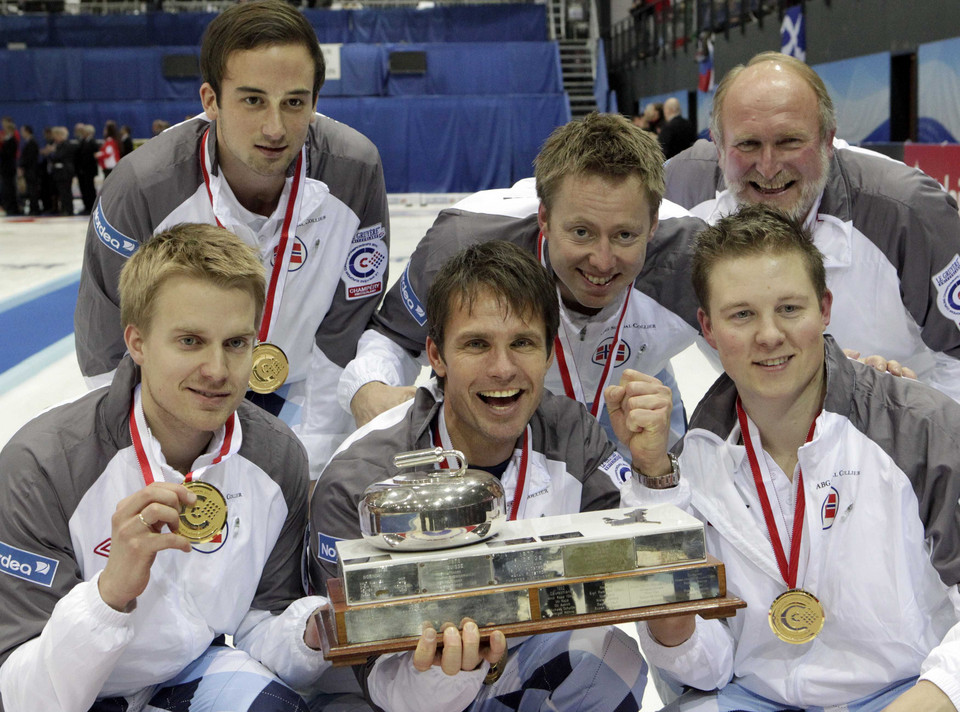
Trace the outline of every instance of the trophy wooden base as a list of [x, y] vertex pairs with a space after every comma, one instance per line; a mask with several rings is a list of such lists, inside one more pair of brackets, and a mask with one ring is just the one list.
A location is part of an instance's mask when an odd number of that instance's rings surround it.
[[[387, 602], [355, 605], [346, 604], [341, 580], [332, 578], [327, 582], [329, 603], [319, 609], [318, 619], [322, 648], [326, 659], [336, 666], [362, 664], [371, 656], [415, 649], [418, 641], [421, 621], [431, 621], [438, 630], [444, 622], [458, 622], [465, 616], [477, 621], [482, 639], [498, 629], [508, 637], [524, 636], [696, 613], [704, 618], [731, 617], [747, 603], [726, 593], [723, 564], [711, 556], [707, 561], [598, 577], [590, 577], [519, 587], [509, 587]], [[410, 630], [408, 635], [392, 635], [391, 630]], [[667, 597], [671, 601], [646, 604]]]

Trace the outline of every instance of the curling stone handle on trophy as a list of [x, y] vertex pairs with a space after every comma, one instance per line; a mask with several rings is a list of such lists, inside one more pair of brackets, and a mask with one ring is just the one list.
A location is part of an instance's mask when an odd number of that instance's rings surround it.
[[401, 453], [394, 456], [393, 465], [399, 469], [439, 463], [449, 457], [455, 457], [459, 463], [458, 470], [453, 470], [434, 471], [428, 474], [433, 477], [448, 476], [462, 476], [466, 469], [466, 458], [462, 451], [453, 449], [447, 450], [437, 445], [437, 447]]

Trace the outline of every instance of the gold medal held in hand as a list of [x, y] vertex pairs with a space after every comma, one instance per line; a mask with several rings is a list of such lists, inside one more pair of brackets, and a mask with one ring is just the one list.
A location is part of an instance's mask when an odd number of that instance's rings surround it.
[[276, 345], [266, 342], [255, 345], [253, 352], [253, 362], [251, 375], [249, 381], [249, 388], [257, 394], [268, 394], [274, 392], [283, 385], [289, 373], [289, 362], [283, 351]]
[[196, 495], [197, 499], [193, 506], [185, 507], [181, 510], [178, 533], [196, 544], [208, 542], [218, 535], [225, 526], [227, 515], [227, 506], [225, 498], [217, 488], [205, 482], [199, 481], [184, 482], [185, 487]]
[[775, 635], [782, 641], [793, 644], [802, 644], [812, 641], [822, 630], [825, 620], [825, 613], [822, 605], [814, 595], [801, 589], [792, 589], [778, 596], [771, 605], [768, 615], [769, 624]]

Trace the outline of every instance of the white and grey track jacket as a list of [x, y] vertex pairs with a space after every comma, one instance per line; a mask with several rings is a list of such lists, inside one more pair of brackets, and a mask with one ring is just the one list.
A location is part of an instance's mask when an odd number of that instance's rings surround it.
[[[825, 256], [827, 285], [834, 294], [830, 330], [842, 347], [855, 349], [866, 355], [879, 354], [914, 368], [920, 379], [960, 402], [960, 220], [957, 203], [937, 182], [919, 170], [879, 154], [835, 141], [826, 187], [806, 222], [816, 245]], [[701, 140], [666, 163], [666, 197], [712, 224], [737, 208], [735, 200], [725, 186], [714, 143]]]
[[[304, 448], [285, 425], [245, 400], [237, 410], [231, 454], [210, 465], [220, 451], [227, 430], [222, 427], [194, 467], [209, 465], [201, 477], [221, 490], [228, 502], [228, 525], [218, 540], [194, 546], [188, 554], [175, 549], [160, 552], [152, 566], [150, 582], [131, 613], [116, 612], [101, 600], [97, 583], [111, 549], [111, 517], [119, 501], [146, 486], [130, 435], [129, 418], [139, 371], [128, 356], [120, 363], [113, 384], [39, 416], [18, 432], [0, 454], [0, 708], [7, 711], [86, 712], [97, 697], [132, 695], [173, 678], [222, 634], [232, 635], [237, 645], [295, 687], [311, 682], [327, 667], [320, 652], [308, 649], [302, 639], [307, 618], [324, 599], [302, 596], [301, 555], [307, 518], [308, 473]], [[140, 434], [167, 481], [182, 482], [184, 477], [164, 464], [157, 443], [147, 431]]]
[[[641, 643], [648, 661], [679, 682], [706, 690], [722, 687], [732, 679], [760, 696], [790, 707], [837, 706], [878, 692], [895, 682], [919, 676], [937, 684], [960, 709], [960, 447], [960, 405], [923, 384], [881, 373], [847, 358], [829, 336], [826, 348], [827, 395], [811, 441], [798, 450], [806, 507], [797, 585], [820, 599], [827, 618], [818, 638], [801, 646], [782, 642], [771, 631], [766, 615], [773, 600], [787, 589], [774, 557], [735, 412], [736, 388], [728, 376], [722, 376], [704, 398], [693, 417], [680, 456], [684, 491], [690, 494], [693, 513], [707, 523], [707, 549], [725, 563], [728, 589], [749, 605], [724, 622], [698, 620], [694, 637], [676, 648], [659, 647], [641, 624]], [[793, 514], [793, 487], [767, 454], [757, 451], [782, 540], [789, 543]], [[751, 420], [753, 442], [761, 441]], [[776, 506], [775, 489], [783, 507]]]
[[[353, 429], [353, 421], [335, 405], [335, 389], [343, 368], [354, 356], [357, 343], [386, 286], [388, 255], [388, 213], [382, 165], [373, 143], [352, 128], [317, 114], [306, 138], [306, 178], [293, 248], [279, 312], [268, 339], [282, 348], [291, 363], [288, 381], [276, 393], [254, 400], [293, 427], [306, 445], [314, 473], [318, 472], [343, 438]], [[103, 385], [125, 352], [119, 314], [118, 278], [125, 261], [152, 235], [181, 222], [220, 223], [258, 251], [269, 279], [279, 242], [284, 213], [293, 178], [291, 167], [279, 206], [269, 218], [254, 215], [240, 205], [219, 172], [216, 156], [216, 125], [202, 115], [172, 127], [125, 157], [106, 181], [88, 228], [75, 320], [77, 354], [81, 369], [91, 385]], [[208, 128], [209, 188], [205, 181], [200, 146]]]

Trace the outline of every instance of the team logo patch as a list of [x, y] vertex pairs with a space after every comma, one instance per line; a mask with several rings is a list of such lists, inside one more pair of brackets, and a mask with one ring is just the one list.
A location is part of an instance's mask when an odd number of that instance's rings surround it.
[[400, 278], [401, 296], [408, 311], [421, 327], [426, 325], [427, 318], [425, 309], [414, 291], [409, 279], [409, 262]]
[[388, 252], [385, 243], [380, 240], [371, 240], [353, 247], [347, 259], [346, 268], [342, 279], [345, 284], [348, 301], [367, 297], [381, 293], [383, 289], [383, 277], [385, 273], [388, 259]]
[[374, 224], [376, 225], [361, 229], [356, 233], [351, 242], [354, 245], [363, 243], [374, 240], [384, 241], [387, 233], [381, 223]]
[[101, 201], [98, 201], [92, 219], [95, 233], [100, 241], [111, 250], [125, 258], [131, 257], [138, 248], [137, 242], [121, 233], [110, 225], [103, 214]]
[[95, 554], [103, 557], [108, 558], [110, 553], [111, 547], [111, 538], [108, 537], [94, 548], [94, 552]]
[[839, 501], [839, 494], [835, 488], [831, 487], [823, 501], [821, 508], [821, 515], [822, 529], [827, 530], [831, 528], [835, 520], [838, 511]]
[[[613, 337], [608, 337], [599, 344], [592, 358], [593, 363], [600, 365], [605, 365], [613, 348]], [[614, 368], [618, 367], [627, 361], [630, 356], [630, 350], [629, 346], [626, 342], [621, 340], [617, 350]]]
[[619, 452], [614, 452], [600, 465], [600, 469], [607, 474], [618, 487], [625, 485], [632, 478], [632, 469], [629, 463], [621, 456]]
[[[294, 272], [300, 269], [306, 261], [308, 254], [306, 246], [299, 238], [295, 237], [295, 241], [292, 247], [290, 260], [288, 266], [288, 272]], [[278, 245], [273, 251], [271, 262], [271, 266], [273, 266], [277, 258]]]
[[937, 290], [938, 296], [938, 308], [944, 316], [953, 321], [960, 327], [960, 255], [955, 255], [952, 261], [939, 273], [933, 276], [932, 280]]
[[318, 533], [318, 547], [316, 553], [317, 558], [331, 564], [336, 564], [338, 560], [338, 556], [336, 548], [336, 542], [341, 540], [340, 539], [326, 535], [322, 533]]
[[50, 588], [59, 562], [54, 559], [13, 547], [0, 541], [0, 572], [18, 578]]

